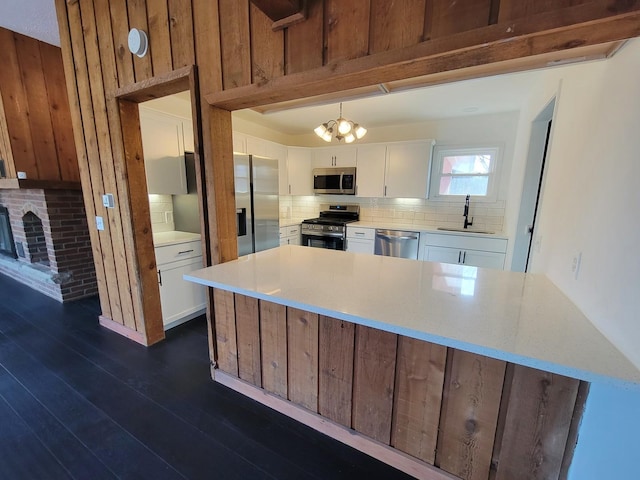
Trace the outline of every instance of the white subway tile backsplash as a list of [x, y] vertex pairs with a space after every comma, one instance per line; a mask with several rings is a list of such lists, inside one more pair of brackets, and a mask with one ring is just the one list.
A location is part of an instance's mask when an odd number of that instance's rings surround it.
[[175, 230], [175, 224], [173, 218], [173, 210], [172, 195], [160, 195], [154, 194], [149, 196], [150, 213], [152, 230], [155, 233]]
[[[336, 196], [306, 196], [302, 197], [293, 196], [281, 198], [280, 211], [281, 220], [312, 218], [318, 216], [321, 204], [349, 203], [360, 205], [360, 218], [364, 221], [372, 221], [381, 220], [393, 224], [411, 224], [428, 227], [443, 226], [453, 228], [462, 227], [464, 222], [463, 212], [464, 206], [464, 200], [457, 202], [440, 202], [418, 199], [368, 198], [363, 198]], [[479, 203], [472, 200], [469, 215], [473, 217], [473, 228], [501, 231], [503, 227], [505, 211], [505, 202], [501, 200], [494, 203]]]

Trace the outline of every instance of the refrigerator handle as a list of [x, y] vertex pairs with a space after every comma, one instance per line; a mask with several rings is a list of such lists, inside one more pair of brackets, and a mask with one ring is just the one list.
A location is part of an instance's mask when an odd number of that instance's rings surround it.
[[237, 236], [246, 236], [247, 234], [246, 210], [247, 208], [236, 208], [237, 224]]

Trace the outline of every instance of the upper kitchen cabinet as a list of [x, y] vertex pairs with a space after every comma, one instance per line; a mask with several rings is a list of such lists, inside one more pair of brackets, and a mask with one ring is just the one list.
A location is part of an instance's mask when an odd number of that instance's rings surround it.
[[184, 144], [183, 147], [185, 152], [195, 152], [195, 140], [194, 133], [193, 124], [191, 119], [182, 120], [182, 135]]
[[423, 140], [382, 144], [365, 144], [357, 146], [357, 170], [356, 174], [357, 190], [357, 197], [426, 198], [428, 193], [428, 177], [434, 140]]
[[339, 147], [328, 147], [314, 148], [313, 153], [312, 168], [348, 167], [356, 167], [356, 148], [349, 146], [341, 146]]
[[[278, 159], [279, 183], [279, 195], [285, 195], [289, 194], [289, 186], [287, 160], [288, 152], [286, 146], [270, 141], [237, 132], [233, 132], [234, 152], [239, 153], [243, 153], [270, 158]], [[244, 144], [244, 148], [243, 152], [237, 151], [243, 147], [242, 141]]]
[[140, 106], [140, 122], [148, 190], [149, 194], [187, 194], [185, 159], [184, 157], [185, 145], [183, 122], [182, 118]]
[[312, 157], [312, 153], [311, 149], [303, 147], [288, 147], [287, 166], [288, 180], [287, 189], [287, 193], [293, 195], [313, 195], [311, 169]]
[[61, 52], [58, 47], [0, 28], [0, 95], [0, 188], [13, 188], [38, 186], [37, 182], [47, 182], [41, 185], [51, 189], [57, 186], [67, 188], [79, 188], [80, 177]]
[[386, 160], [385, 177], [384, 196], [394, 198], [427, 198], [428, 190], [428, 176], [434, 142], [432, 139], [423, 141], [391, 143], [386, 146]]
[[232, 135], [233, 143], [233, 153], [247, 154], [247, 135], [239, 132], [233, 131], [233, 137]]
[[385, 144], [364, 144], [357, 146], [356, 195], [360, 197], [384, 197], [386, 153], [387, 149]]
[[288, 173], [288, 148], [285, 146], [271, 142], [268, 157], [278, 159], [279, 187], [279, 195], [288, 195], [289, 176]]

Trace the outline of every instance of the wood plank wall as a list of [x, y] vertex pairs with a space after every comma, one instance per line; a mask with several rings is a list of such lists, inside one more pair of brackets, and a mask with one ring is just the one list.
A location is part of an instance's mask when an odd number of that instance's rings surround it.
[[372, 439], [465, 480], [510, 479], [560, 479], [564, 461], [569, 463], [574, 447], [571, 432], [572, 424], [579, 421], [585, 397], [577, 395], [585, 383], [578, 380], [382, 331], [220, 290], [214, 289], [220, 370]]
[[[640, 0], [562, 0], [558, 1], [518, 0], [467, 0], [461, 3], [444, 0], [406, 0], [391, 2], [380, 0], [308, 0], [308, 19], [283, 30], [272, 31], [269, 19], [248, 0], [129, 0], [55, 0], [77, 153], [89, 224], [93, 226], [95, 215], [105, 218], [105, 231], [91, 233], [103, 319], [138, 335], [147, 345], [163, 338], [157, 290], [142, 279], [154, 265], [138, 263], [151, 255], [134, 252], [153, 248], [148, 224], [134, 226], [132, 219], [146, 216], [145, 206], [133, 203], [130, 185], [141, 185], [140, 179], [132, 179], [125, 157], [117, 92], [164, 76], [185, 66], [197, 66], [200, 98], [208, 98], [194, 109], [202, 114], [196, 130], [202, 132], [202, 210], [207, 214], [202, 223], [209, 229], [207, 265], [236, 258], [235, 227], [230, 110], [380, 83], [486, 64], [505, 65], [500, 61], [547, 52], [554, 52], [640, 35]], [[133, 26], [149, 32], [150, 51], [143, 59], [128, 53], [127, 34]], [[101, 195], [113, 192], [117, 208], [107, 210], [102, 206]], [[34, 127], [23, 114], [11, 127], [25, 132]], [[545, 37], [533, 42], [536, 32], [545, 32]], [[413, 62], [432, 55], [435, 61]], [[0, 134], [0, 149], [8, 136]], [[8, 110], [8, 99], [3, 97], [4, 109]], [[2, 59], [12, 50], [2, 49]]]
[[17, 171], [25, 172], [29, 179], [50, 181], [79, 182], [80, 177], [72, 127], [61, 52], [59, 48], [0, 27], [0, 132], [0, 155], [4, 160], [8, 178], [17, 178]]

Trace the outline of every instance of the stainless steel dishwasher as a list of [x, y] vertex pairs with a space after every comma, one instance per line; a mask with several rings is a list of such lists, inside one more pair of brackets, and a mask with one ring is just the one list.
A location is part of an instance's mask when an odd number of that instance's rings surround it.
[[386, 230], [376, 229], [375, 236], [374, 253], [377, 255], [414, 259], [418, 259], [419, 233], [410, 231]]

